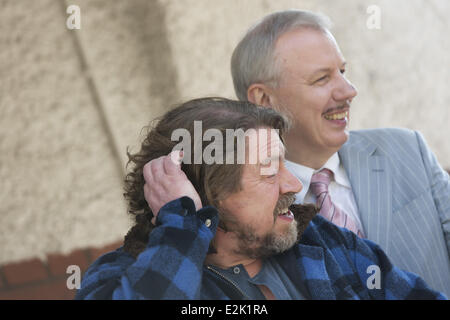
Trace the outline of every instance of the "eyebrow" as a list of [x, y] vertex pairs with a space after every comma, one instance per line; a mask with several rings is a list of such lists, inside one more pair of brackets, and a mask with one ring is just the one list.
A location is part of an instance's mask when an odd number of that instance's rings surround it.
[[[326, 67], [315, 70], [310, 76], [310, 80], [314, 80], [312, 79], [318, 74], [323, 73], [327, 73], [331, 71], [333, 69]], [[344, 61], [341, 66], [340, 68], [342, 68], [346, 66], [347, 64], [348, 63]]]

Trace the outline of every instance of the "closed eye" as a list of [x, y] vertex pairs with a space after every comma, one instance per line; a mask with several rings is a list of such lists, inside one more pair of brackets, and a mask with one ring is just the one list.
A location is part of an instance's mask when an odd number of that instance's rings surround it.
[[326, 80], [328, 77], [328, 75], [326, 75], [316, 80], [314, 83], [316, 83]]

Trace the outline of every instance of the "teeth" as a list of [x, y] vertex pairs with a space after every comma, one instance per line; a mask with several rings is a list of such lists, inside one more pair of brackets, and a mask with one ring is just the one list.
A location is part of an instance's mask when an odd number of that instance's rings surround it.
[[331, 120], [338, 120], [338, 119], [340, 120], [346, 118], [348, 116], [348, 112], [346, 111], [347, 112], [338, 113], [330, 115], [323, 116], [326, 118], [324, 119]]
[[279, 214], [280, 215], [284, 215], [288, 213], [289, 211], [289, 209], [287, 208], [283, 209]]

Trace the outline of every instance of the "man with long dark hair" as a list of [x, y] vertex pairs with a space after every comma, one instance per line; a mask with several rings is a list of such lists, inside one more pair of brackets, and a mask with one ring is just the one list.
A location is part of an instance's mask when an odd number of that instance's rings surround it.
[[170, 111], [161, 118], [148, 134], [139, 152], [129, 156], [133, 167], [126, 178], [125, 196], [129, 203], [129, 211], [135, 218], [136, 224], [125, 237], [124, 246], [99, 258], [85, 274], [76, 298], [83, 299], [421, 299], [444, 299], [443, 295], [430, 289], [423, 280], [415, 275], [396, 268], [377, 245], [335, 225], [318, 215], [315, 205], [293, 205], [294, 195], [302, 189], [302, 184], [284, 166], [285, 149], [283, 140], [289, 124], [282, 115], [272, 109], [259, 107], [249, 103], [216, 98], [207, 98], [190, 101]]

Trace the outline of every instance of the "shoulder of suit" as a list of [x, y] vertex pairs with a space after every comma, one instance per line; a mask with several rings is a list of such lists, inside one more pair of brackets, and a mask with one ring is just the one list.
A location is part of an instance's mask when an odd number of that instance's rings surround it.
[[417, 132], [413, 130], [404, 128], [376, 128], [374, 129], [368, 129], [356, 130], [350, 131], [349, 140], [357, 141], [362, 139], [375, 144], [378, 145], [388, 144], [389, 145], [394, 141], [402, 142], [408, 144], [417, 144]]
[[360, 137], [371, 138], [376, 137], [374, 138], [381, 137], [391, 137], [393, 136], [406, 139], [410, 138], [416, 139], [416, 132], [413, 130], [405, 128], [376, 128], [372, 129], [368, 129], [354, 130], [350, 131], [350, 137], [354, 136], [355, 137]]
[[419, 154], [418, 132], [410, 129], [402, 128], [377, 128], [375, 129], [367, 129], [350, 131], [348, 143], [350, 145], [354, 145], [363, 146], [372, 145], [375, 149], [384, 154], [397, 154], [401, 150], [409, 154]]

